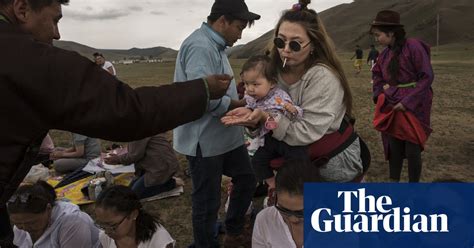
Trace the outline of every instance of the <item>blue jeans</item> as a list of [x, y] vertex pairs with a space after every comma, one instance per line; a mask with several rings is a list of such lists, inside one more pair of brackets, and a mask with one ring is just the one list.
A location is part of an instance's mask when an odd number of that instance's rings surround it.
[[192, 219], [194, 240], [196, 248], [207, 247], [220, 247], [214, 237], [214, 230], [221, 201], [221, 184], [222, 174], [232, 178], [233, 188], [225, 221], [226, 230], [228, 234], [240, 234], [243, 229], [245, 218], [245, 214], [251, 202], [256, 185], [256, 181], [245, 146], [241, 146], [233, 150], [218, 156], [208, 157], [202, 157], [201, 151], [198, 144], [196, 156], [187, 156], [193, 185], [192, 198]]
[[176, 183], [175, 179], [171, 177], [168, 181], [162, 184], [148, 187], [145, 187], [144, 179], [144, 175], [143, 175], [133, 181], [130, 185], [131, 189], [136, 193], [140, 200], [141, 199], [146, 198], [165, 192], [173, 189], [176, 187]]

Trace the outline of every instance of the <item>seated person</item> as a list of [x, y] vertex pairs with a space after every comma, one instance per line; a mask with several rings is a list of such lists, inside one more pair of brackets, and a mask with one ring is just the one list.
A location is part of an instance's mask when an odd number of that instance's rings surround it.
[[54, 161], [54, 167], [55, 171], [62, 174], [74, 171], [85, 166], [90, 160], [96, 158], [100, 156], [101, 150], [99, 140], [94, 138], [90, 138], [86, 136], [74, 133], [70, 133], [72, 134], [72, 147], [65, 149], [60, 148], [56, 150], [50, 154], [50, 159]]
[[124, 164], [126, 165], [134, 163], [137, 177], [130, 185], [133, 191], [137, 194], [140, 199], [147, 198], [170, 190], [176, 188], [176, 180], [172, 177], [178, 171], [178, 161], [174, 152], [169, 142], [166, 138], [166, 134], [162, 133], [157, 135], [140, 140], [128, 143], [128, 152], [121, 155], [111, 154], [103, 160], [108, 164]]
[[97, 65], [101, 66], [101, 67], [112, 75], [114, 76], [118, 76], [117, 75], [115, 68], [111, 62], [110, 61], [106, 61], [104, 56], [102, 55], [104, 54], [98, 53], [97, 52], [93, 54], [94, 60]]
[[129, 247], [150, 248], [171, 248], [175, 246], [175, 241], [161, 224], [159, 224], [158, 220], [144, 211], [138, 197], [129, 187], [118, 185], [107, 188], [98, 196], [95, 207], [96, 225], [102, 229], [99, 236], [100, 242], [103, 248]]
[[[299, 248], [303, 247], [304, 207], [304, 203], [303, 199], [304, 193], [304, 182], [317, 182], [321, 181], [320, 175], [316, 166], [306, 160], [288, 160], [277, 172], [275, 182], [276, 202], [274, 206], [265, 208], [257, 215], [252, 236], [252, 248], [289, 247], [294, 247]], [[291, 241], [287, 234], [291, 234]]]
[[40, 149], [35, 161], [34, 160], [33, 164], [38, 164], [40, 163], [47, 167], [51, 164], [50, 155], [54, 150], [54, 143], [48, 132], [44, 138], [41, 144]]
[[32, 185], [24, 185], [19, 188], [7, 203], [7, 207], [11, 222], [14, 226], [14, 244], [20, 248], [35, 247], [39, 248], [64, 247], [84, 248], [99, 247], [99, 231], [94, 225], [90, 216], [80, 210], [78, 206], [67, 202], [56, 201], [56, 195], [53, 187], [42, 180]]

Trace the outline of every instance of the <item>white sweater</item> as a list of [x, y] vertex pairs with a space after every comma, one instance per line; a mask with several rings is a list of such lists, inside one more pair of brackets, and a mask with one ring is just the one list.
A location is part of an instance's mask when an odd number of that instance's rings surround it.
[[278, 78], [279, 87], [288, 92], [295, 104], [303, 109], [303, 119], [292, 122], [288, 117], [280, 116], [277, 128], [273, 130], [273, 137], [290, 145], [295, 146], [299, 146], [308, 145], [320, 139], [323, 135], [337, 131], [339, 128], [346, 110], [343, 100], [344, 96], [344, 91], [340, 81], [335, 74], [323, 65], [315, 65], [307, 71], [299, 81], [291, 85], [286, 84], [280, 76]]

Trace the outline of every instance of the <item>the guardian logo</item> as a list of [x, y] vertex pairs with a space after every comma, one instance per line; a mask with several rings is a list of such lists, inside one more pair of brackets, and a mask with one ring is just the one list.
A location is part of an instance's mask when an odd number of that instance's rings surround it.
[[[429, 215], [419, 214], [411, 214], [411, 209], [408, 207], [393, 207], [391, 197], [384, 195], [376, 198], [372, 195], [366, 195], [366, 190], [363, 188], [356, 191], [337, 191], [337, 198], [343, 201], [344, 207], [342, 213], [333, 213], [331, 209], [327, 208], [320, 208], [315, 210], [311, 216], [311, 226], [315, 231], [324, 233], [328, 232], [349, 233], [347, 232], [364, 233], [379, 232], [384, 231], [390, 233], [436, 233], [449, 232], [448, 227], [448, 216], [445, 214], [433, 214]], [[355, 210], [352, 208], [353, 202], [357, 201], [358, 205]]]

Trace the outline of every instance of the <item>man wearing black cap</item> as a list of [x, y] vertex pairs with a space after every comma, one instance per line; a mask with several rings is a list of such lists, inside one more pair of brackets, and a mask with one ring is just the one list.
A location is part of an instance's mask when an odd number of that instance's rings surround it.
[[[249, 248], [251, 243], [245, 244], [244, 240], [250, 242], [250, 234], [244, 239], [242, 234], [245, 213], [249, 206], [255, 189], [256, 182], [244, 142], [243, 129], [237, 126], [226, 127], [220, 122], [220, 118], [228, 111], [236, 107], [244, 106], [245, 102], [239, 102], [234, 79], [231, 84], [225, 96], [220, 99], [211, 101], [205, 115], [198, 120], [181, 126], [174, 130], [174, 147], [176, 151], [187, 156], [193, 183], [192, 201], [193, 207], [192, 213], [193, 231], [195, 244], [190, 247], [218, 247], [219, 245], [214, 236], [214, 229], [220, 204], [221, 179], [223, 174], [232, 178], [233, 190], [230, 196], [230, 202], [225, 222], [226, 234], [223, 246], [242, 245]], [[183, 42], [179, 51], [175, 72], [174, 80], [186, 80], [199, 78], [210, 73], [223, 73], [234, 75], [229, 61], [224, 51], [226, 47], [231, 46], [241, 37], [242, 32], [247, 26], [251, 26], [260, 16], [249, 11], [244, 0], [215, 0], [206, 22]]]

